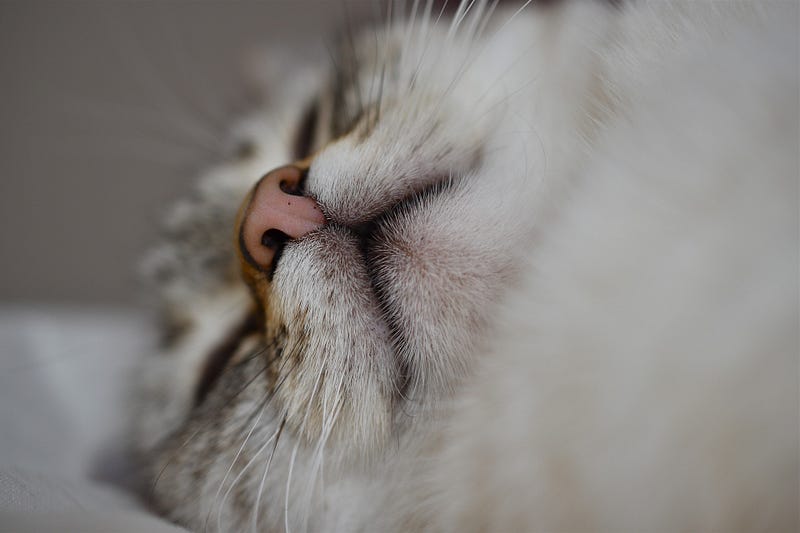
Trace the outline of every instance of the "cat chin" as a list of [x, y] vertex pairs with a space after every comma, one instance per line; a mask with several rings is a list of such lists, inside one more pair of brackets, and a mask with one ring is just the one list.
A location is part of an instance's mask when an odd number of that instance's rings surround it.
[[302, 240], [287, 246], [273, 280], [263, 297], [265, 308], [264, 322], [266, 344], [281, 352], [275, 363], [276, 396], [285, 415], [287, 426], [313, 443], [328, 441], [333, 447], [338, 442], [347, 444], [346, 449], [360, 455], [380, 447], [388, 438], [394, 401], [403, 380], [395, 358], [393, 339], [382, 315], [381, 305], [376, 296], [356, 236], [341, 227], [327, 226]]

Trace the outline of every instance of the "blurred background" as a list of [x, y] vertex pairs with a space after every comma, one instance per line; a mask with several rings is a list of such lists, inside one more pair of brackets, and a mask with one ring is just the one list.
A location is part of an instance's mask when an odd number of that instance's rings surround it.
[[245, 56], [259, 47], [290, 47], [296, 51], [312, 43], [318, 47], [342, 22], [345, 9], [354, 14], [370, 7], [356, 0], [325, 0], [296, 0], [256, 2], [164, 1], [123, 2], [114, 0], [62, 1], [0, 1], [0, 303], [132, 305], [139, 302], [136, 269], [145, 251], [154, 242], [161, 219], [172, 202], [187, 192], [201, 167], [220, 158], [225, 147], [222, 134], [247, 104], [242, 75]]

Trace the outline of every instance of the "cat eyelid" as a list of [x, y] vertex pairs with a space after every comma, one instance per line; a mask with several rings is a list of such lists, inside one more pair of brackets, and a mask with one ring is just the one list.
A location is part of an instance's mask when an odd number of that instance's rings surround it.
[[293, 155], [295, 160], [301, 160], [307, 158], [311, 153], [315, 144], [320, 112], [319, 102], [315, 100], [306, 106], [305, 110], [302, 115], [294, 138], [293, 149]]

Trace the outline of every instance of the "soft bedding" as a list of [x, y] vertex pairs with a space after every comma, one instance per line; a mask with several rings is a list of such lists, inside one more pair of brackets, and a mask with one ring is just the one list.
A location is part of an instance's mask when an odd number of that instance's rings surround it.
[[138, 361], [152, 346], [154, 336], [142, 312], [127, 309], [0, 305], [0, 486], [0, 531], [180, 531], [173, 526], [153, 516], [124, 488], [131, 476], [125, 454], [131, 380]]

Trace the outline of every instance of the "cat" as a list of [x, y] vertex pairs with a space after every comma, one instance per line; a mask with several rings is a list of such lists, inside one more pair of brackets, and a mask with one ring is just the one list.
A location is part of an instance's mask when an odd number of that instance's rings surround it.
[[478, 0], [462, 2], [452, 13], [429, 1], [385, 5], [385, 22], [344, 34], [329, 67], [292, 65], [291, 54], [262, 67], [270, 101], [233, 127], [237, 156], [205, 172], [195, 196], [177, 207], [167, 225], [167, 239], [147, 263], [162, 292], [166, 350], [146, 361], [137, 435], [152, 508], [195, 531], [700, 531], [798, 530], [798, 127], [797, 5], [793, 3], [551, 2], [504, 6]]

